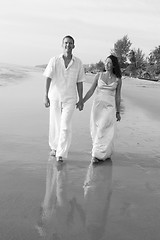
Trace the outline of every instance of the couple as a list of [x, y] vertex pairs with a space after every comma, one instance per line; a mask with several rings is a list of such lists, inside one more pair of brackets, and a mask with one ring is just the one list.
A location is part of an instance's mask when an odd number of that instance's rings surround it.
[[[91, 134], [93, 146], [92, 151], [92, 162], [95, 163], [110, 158], [113, 151], [113, 143], [115, 132], [115, 120], [120, 121], [121, 117], [120, 116], [121, 80], [121, 73], [117, 57], [110, 55], [105, 62], [105, 72], [99, 73], [95, 76], [95, 80], [83, 99], [83, 82], [85, 79], [85, 74], [81, 60], [71, 54], [73, 49], [75, 48], [74, 38], [68, 35], [63, 38], [62, 43], [63, 52], [60, 56], [51, 58], [43, 74], [46, 78], [45, 107], [50, 107], [49, 141], [49, 145], [51, 149], [50, 156], [55, 156], [58, 162], [63, 162], [67, 157], [69, 149], [71, 143], [72, 129], [71, 123], [74, 110], [75, 110], [75, 105], [80, 111], [83, 110], [84, 103], [92, 96], [96, 88], [97, 89], [91, 112]], [[79, 102], [77, 103], [77, 94], [78, 92]]]

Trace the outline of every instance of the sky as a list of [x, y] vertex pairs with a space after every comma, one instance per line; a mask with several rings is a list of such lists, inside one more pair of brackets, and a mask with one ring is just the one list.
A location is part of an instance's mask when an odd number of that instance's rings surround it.
[[153, 50], [160, 45], [160, 0], [0, 0], [0, 30], [1, 34], [0, 41], [0, 62], [32, 66], [48, 63], [49, 59], [55, 55], [59, 55], [62, 51], [62, 38], [66, 35], [71, 35], [75, 40], [75, 47], [73, 54], [81, 59], [84, 64], [98, 63], [100, 60], [104, 61], [117, 41], [127, 35], [132, 44], [131, 48], [135, 49], [139, 48], [147, 55]]

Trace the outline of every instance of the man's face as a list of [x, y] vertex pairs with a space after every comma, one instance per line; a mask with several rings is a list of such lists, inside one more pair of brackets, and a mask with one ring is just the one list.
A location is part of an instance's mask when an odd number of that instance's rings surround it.
[[74, 48], [75, 47], [74, 44], [73, 40], [70, 38], [65, 38], [62, 43], [62, 46], [65, 52], [70, 53], [72, 53], [72, 51]]

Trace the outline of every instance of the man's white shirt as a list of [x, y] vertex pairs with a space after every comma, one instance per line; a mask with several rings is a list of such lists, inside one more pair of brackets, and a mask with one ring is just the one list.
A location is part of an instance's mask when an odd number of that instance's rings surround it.
[[53, 100], [58, 100], [58, 99], [62, 102], [76, 102], [77, 100], [77, 85], [76, 83], [85, 81], [85, 76], [84, 69], [82, 63], [80, 59], [74, 56], [72, 56], [72, 58], [67, 68], [65, 66], [63, 58], [63, 54], [59, 55], [59, 56], [51, 58], [43, 74], [45, 77], [50, 78], [52, 79], [49, 91], [49, 98]]

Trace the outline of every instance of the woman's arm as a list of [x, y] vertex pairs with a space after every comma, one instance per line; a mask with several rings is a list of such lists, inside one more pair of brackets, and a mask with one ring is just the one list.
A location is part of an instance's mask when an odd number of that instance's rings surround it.
[[120, 108], [121, 98], [121, 94], [122, 80], [123, 79], [119, 78], [118, 83], [116, 90], [115, 98], [116, 110], [116, 115], [117, 121], [120, 121], [121, 117], [120, 116]]
[[88, 91], [83, 99], [84, 104], [93, 94], [97, 86], [99, 77], [99, 72], [95, 77], [94, 81], [91, 87]]

